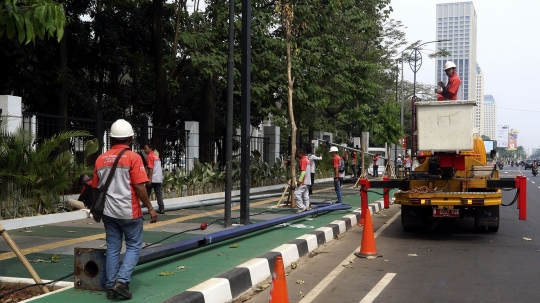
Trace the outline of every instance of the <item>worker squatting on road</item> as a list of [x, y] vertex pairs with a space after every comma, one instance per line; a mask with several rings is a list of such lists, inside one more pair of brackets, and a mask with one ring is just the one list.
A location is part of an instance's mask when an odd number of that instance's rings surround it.
[[457, 66], [451, 61], [447, 61], [445, 64], [444, 69], [448, 78], [448, 84], [445, 86], [443, 82], [439, 80], [438, 85], [443, 89], [435, 89], [435, 91], [438, 95], [437, 101], [452, 100], [457, 100], [457, 96], [459, 88], [461, 83], [460, 79], [455, 70]]

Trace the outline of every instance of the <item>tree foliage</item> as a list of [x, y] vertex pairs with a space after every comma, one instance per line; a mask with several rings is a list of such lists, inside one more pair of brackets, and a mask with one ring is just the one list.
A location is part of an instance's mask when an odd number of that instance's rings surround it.
[[12, 39], [16, 36], [19, 43], [35, 41], [36, 36], [41, 40], [51, 37], [55, 37], [59, 41], [62, 39], [66, 22], [63, 5], [51, 0], [5, 0], [0, 3], [0, 38], [5, 33], [8, 39]]
[[[7, 1], [0, 5], [0, 23], [5, 31], [8, 19], [17, 22], [14, 14], [22, 16], [31, 15], [30, 11], [58, 34], [62, 24], [51, 22], [53, 14], [60, 15], [55, 9], [63, 8], [69, 21], [61, 43], [51, 39], [27, 44], [19, 44], [4, 35], [0, 52], [0, 93], [22, 96], [26, 110], [93, 119], [99, 110], [108, 121], [123, 118], [136, 122], [141, 117], [151, 117], [154, 126], [182, 128], [184, 121], [200, 121], [202, 131], [223, 134], [225, 130], [227, 79], [228, 1], [206, 0], [204, 11], [188, 6], [186, 1], [136, 0], [130, 1], [108, 0], [65, 0], [62, 5], [49, 0]], [[387, 141], [395, 144], [400, 137], [399, 116], [395, 102], [396, 66], [400, 64], [399, 57], [402, 50], [419, 44], [406, 42], [401, 22], [389, 19], [391, 9], [389, 0], [288, 0], [295, 14], [291, 21], [290, 51], [294, 117], [298, 130], [298, 142], [306, 142], [313, 130], [332, 131], [338, 141], [349, 143], [363, 131], [371, 131], [373, 143]], [[282, 133], [292, 133], [288, 124], [287, 33], [275, 0], [252, 0], [251, 123], [255, 128], [264, 120], [284, 121]], [[236, 1], [234, 62], [235, 66], [234, 105], [235, 127], [240, 125], [241, 3]], [[411, 93], [409, 82], [404, 84], [405, 120], [410, 116], [407, 106]], [[433, 87], [418, 85], [419, 96], [433, 95]], [[8, 5], [17, 5], [18, 11], [9, 15]], [[37, 5], [32, 10], [24, 8], [21, 3]], [[153, 26], [156, 16], [162, 22], [161, 26]], [[40, 15], [43, 5], [51, 14]], [[156, 28], [161, 36], [156, 37]], [[25, 41], [29, 41], [25, 30]]]

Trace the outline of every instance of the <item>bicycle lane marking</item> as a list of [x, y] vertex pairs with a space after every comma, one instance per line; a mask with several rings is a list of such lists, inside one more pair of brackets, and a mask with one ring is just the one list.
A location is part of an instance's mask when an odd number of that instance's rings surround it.
[[[341, 262], [340, 262], [338, 266], [323, 279], [318, 285], [314, 287], [312, 291], [307, 294], [303, 299], [298, 302], [300, 303], [309, 303], [313, 301], [345, 268], [342, 264], [346, 263], [353, 258], [355, 258], [354, 252], [359, 251], [360, 247], [359, 247], [354, 251]], [[398, 212], [374, 233], [374, 238], [381, 234], [395, 219], [402, 214]]]
[[[95, 235], [54, 242], [29, 248], [21, 249], [20, 250], [23, 255], [40, 252], [46, 250], [85, 242], [99, 239], [105, 237], [105, 233], [101, 233]], [[144, 230], [154, 229], [155, 228], [196, 218], [218, 214], [224, 212], [224, 210], [214, 210], [209, 212], [194, 214], [178, 218], [162, 221], [144, 226]], [[0, 253], [0, 261], [16, 257], [15, 252], [6, 252], [4, 253]], [[258, 202], [250, 203], [251, 206], [255, 206], [272, 202], [278, 200], [274, 198], [270, 198]], [[330, 186], [316, 191], [317, 192], [332, 189]], [[236, 210], [240, 209], [240, 206], [231, 207], [232, 210]]]

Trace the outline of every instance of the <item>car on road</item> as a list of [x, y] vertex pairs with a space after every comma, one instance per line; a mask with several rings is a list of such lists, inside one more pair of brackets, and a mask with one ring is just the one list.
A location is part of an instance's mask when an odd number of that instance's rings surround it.
[[525, 160], [525, 163], [524, 167], [526, 171], [527, 168], [532, 168], [532, 166], [533, 160], [532, 160], [528, 159], [530, 160]]

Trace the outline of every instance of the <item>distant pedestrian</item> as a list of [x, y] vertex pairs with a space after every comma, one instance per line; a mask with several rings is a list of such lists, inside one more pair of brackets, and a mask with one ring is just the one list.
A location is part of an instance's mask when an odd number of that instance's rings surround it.
[[405, 171], [411, 171], [412, 165], [412, 160], [409, 155], [407, 155], [404, 160], [404, 165]]
[[345, 170], [344, 174], [347, 175], [347, 172], [349, 164], [349, 154], [347, 149], [344, 149], [343, 158], [345, 166]]
[[[143, 230], [143, 216], [140, 201], [147, 207], [151, 218], [150, 223], [156, 223], [157, 215], [148, 197], [145, 185], [148, 180], [144, 167], [141, 156], [130, 150], [134, 134], [131, 124], [121, 118], [113, 124], [110, 132], [112, 148], [99, 156], [95, 162], [92, 186], [96, 196], [98, 191], [105, 183], [117, 156], [122, 150], [127, 149], [119, 160], [106, 195], [105, 207], [101, 218], [94, 216], [96, 222], [103, 220], [106, 233], [106, 259], [105, 267], [107, 298], [113, 300], [119, 295], [129, 299], [133, 298], [129, 288], [132, 273], [138, 261], [142, 246]], [[120, 255], [123, 239], [125, 240], [125, 252], [122, 261]]]
[[357, 178], [357, 172], [356, 168], [357, 160], [357, 155], [356, 151], [352, 151], [351, 156], [352, 162], [352, 166], [351, 164], [353, 174], [353, 178]]
[[147, 193], [149, 197], [153, 188], [156, 195], [156, 199], [159, 207], [158, 212], [160, 214], [165, 214], [164, 205], [162, 194], [162, 178], [163, 180], [161, 162], [159, 157], [154, 151], [152, 144], [146, 144], [144, 147], [144, 151], [147, 155], [147, 164], [148, 170], [147, 175], [149, 180], [146, 185]]
[[310, 163], [307, 156], [305, 151], [302, 149], [298, 149], [296, 153], [297, 158], [299, 158], [299, 174], [295, 191], [295, 197], [297, 208], [298, 208], [297, 213], [303, 212], [309, 209], [309, 190], [308, 186], [311, 185]]
[[306, 148], [306, 150], [307, 156], [310, 163], [310, 171], [311, 183], [309, 186], [309, 192], [310, 196], [313, 193], [312, 190], [314, 184], [316, 167], [315, 162], [316, 161], [322, 160], [322, 153], [318, 156], [312, 154], [312, 149], [313, 148], [310, 147]]
[[403, 160], [401, 154], [399, 154], [397, 159], [396, 160], [396, 168], [398, 173], [398, 177], [401, 177], [401, 171], [403, 167]]
[[337, 147], [333, 146], [330, 148], [330, 152], [332, 156], [332, 160], [334, 172], [334, 184], [335, 190], [337, 197], [337, 202], [335, 203], [342, 203], [342, 199], [341, 186], [344, 176], [345, 176], [344, 171], [340, 171], [340, 166], [344, 166], [344, 164], [343, 159], [339, 156]]
[[376, 154], [375, 155], [373, 158], [373, 177], [378, 177], [378, 164], [379, 156], [380, 155]]

